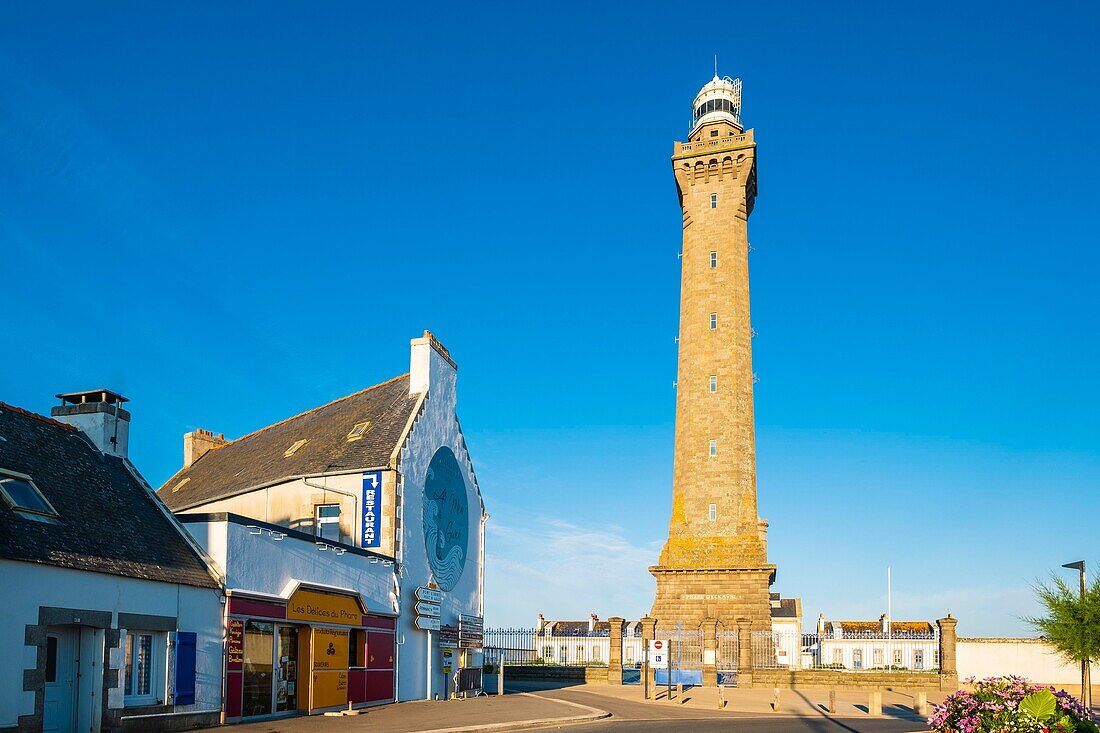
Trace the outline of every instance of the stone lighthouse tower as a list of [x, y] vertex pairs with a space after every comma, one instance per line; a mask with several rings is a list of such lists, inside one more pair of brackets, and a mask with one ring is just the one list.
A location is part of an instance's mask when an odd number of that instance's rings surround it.
[[749, 619], [754, 630], [770, 629], [769, 588], [775, 577], [775, 566], [767, 563], [766, 524], [757, 514], [753, 397], [752, 332], [750, 317], [747, 225], [756, 194], [756, 149], [752, 130], [745, 131], [740, 119], [741, 81], [715, 77], [694, 97], [693, 123], [688, 142], [675, 142], [672, 160], [683, 217], [682, 268], [673, 493], [669, 536], [656, 566], [649, 567], [658, 584], [652, 615], [661, 625], [678, 621], [690, 628], [704, 619], [717, 619], [730, 629], [739, 618]]

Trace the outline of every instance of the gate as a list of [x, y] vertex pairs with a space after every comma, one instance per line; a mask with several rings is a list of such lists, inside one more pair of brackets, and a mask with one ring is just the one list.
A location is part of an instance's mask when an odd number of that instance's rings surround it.
[[625, 634], [622, 638], [622, 680], [624, 685], [641, 684], [641, 668], [644, 655], [644, 646], [640, 625], [632, 635]]
[[670, 684], [682, 684], [686, 686], [702, 686], [703, 646], [702, 632], [698, 629], [683, 629], [678, 625], [676, 629], [660, 628], [656, 630], [655, 638], [669, 640], [669, 665], [667, 670], [655, 670], [655, 682], [658, 686]]
[[719, 686], [735, 686], [740, 659], [739, 638], [738, 631], [718, 631], [716, 641], [716, 654], [717, 682]]

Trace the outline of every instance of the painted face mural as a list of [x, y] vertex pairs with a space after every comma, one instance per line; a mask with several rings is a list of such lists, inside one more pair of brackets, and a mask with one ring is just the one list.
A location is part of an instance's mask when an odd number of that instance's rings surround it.
[[458, 462], [453, 452], [448, 447], [441, 447], [431, 460], [425, 481], [423, 523], [425, 543], [428, 561], [436, 582], [443, 591], [450, 591], [457, 583], [462, 574], [466, 562], [469, 531], [469, 510], [465, 482]]

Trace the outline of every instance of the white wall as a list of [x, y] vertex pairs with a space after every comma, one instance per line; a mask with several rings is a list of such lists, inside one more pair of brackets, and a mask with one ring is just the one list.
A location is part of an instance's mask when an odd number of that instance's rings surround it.
[[282, 596], [294, 580], [350, 589], [361, 593], [370, 611], [391, 614], [395, 612], [391, 595], [393, 590], [393, 566], [387, 567], [380, 561], [372, 563], [370, 558], [350, 552], [338, 556], [332, 551], [319, 551], [314, 542], [288, 537], [276, 542], [269, 533], [252, 534], [247, 526], [229, 522], [188, 522], [183, 525], [207, 551], [226, 576], [226, 585], [229, 590], [244, 590]]
[[[1054, 649], [1040, 639], [972, 638], [960, 638], [957, 642], [957, 668], [960, 681], [972, 677], [979, 679], [1009, 675], [1017, 675], [1038, 683], [1051, 684], [1079, 685], [1081, 676], [1080, 665], [1066, 661], [1056, 653]], [[1093, 678], [1097, 679], [1100, 665], [1093, 665]]]
[[[0, 727], [16, 725], [18, 716], [34, 713], [34, 693], [23, 691], [23, 669], [33, 669], [37, 663], [35, 647], [25, 646], [25, 626], [39, 624], [39, 606], [107, 611], [112, 612], [112, 627], [118, 628], [118, 612], [170, 616], [178, 618], [178, 630], [197, 632], [196, 701], [195, 705], [177, 706], [176, 711], [205, 711], [221, 709], [222, 605], [216, 590], [115, 576], [39, 564], [0, 560], [0, 580], [7, 591], [0, 606], [0, 702]], [[122, 707], [122, 689], [110, 690], [106, 705], [111, 708]], [[112, 663], [118, 663], [118, 650], [112, 653]]]
[[[457, 624], [458, 614], [481, 615], [482, 603], [481, 574], [482, 546], [481, 520], [483, 505], [456, 416], [456, 372], [448, 362], [420, 338], [414, 341], [412, 357], [413, 386], [429, 384], [429, 396], [400, 457], [398, 468], [403, 496], [401, 590], [401, 617], [398, 628], [399, 682], [399, 700], [423, 699], [426, 693], [427, 633], [414, 628], [414, 589], [428, 583], [432, 576], [427, 554], [424, 526], [424, 490], [429, 464], [441, 446], [447, 446], [453, 451], [464, 478], [468, 511], [468, 542], [465, 563], [456, 585], [444, 594], [441, 619], [444, 624]], [[441, 673], [441, 653], [433, 638], [433, 690], [443, 696], [444, 677]], [[470, 664], [481, 664], [481, 655], [477, 654]]]

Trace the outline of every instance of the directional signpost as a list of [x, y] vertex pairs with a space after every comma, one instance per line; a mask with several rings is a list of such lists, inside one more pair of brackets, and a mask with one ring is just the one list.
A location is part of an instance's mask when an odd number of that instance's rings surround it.
[[479, 649], [483, 648], [483, 617], [462, 614], [459, 616], [458, 633], [459, 647], [465, 649]]
[[440, 618], [441, 614], [440, 604], [443, 598], [442, 592], [436, 588], [421, 586], [414, 590], [415, 602], [414, 606], [415, 616], [414, 623], [417, 629], [428, 631], [427, 656], [427, 684], [426, 699], [432, 699], [433, 660], [433, 645], [432, 632], [438, 632], [441, 628]]
[[415, 591], [415, 597], [417, 601], [423, 601], [437, 605], [441, 603], [443, 596], [442, 591], [433, 588], [423, 587], [418, 587]]
[[423, 601], [418, 601], [415, 605], [414, 609], [417, 616], [429, 617], [434, 618], [439, 618], [441, 610], [439, 605], [434, 604]]
[[415, 620], [415, 624], [418, 629], [428, 631], [438, 631], [440, 628], [440, 620], [437, 618], [432, 618], [420, 616], [417, 616]]

